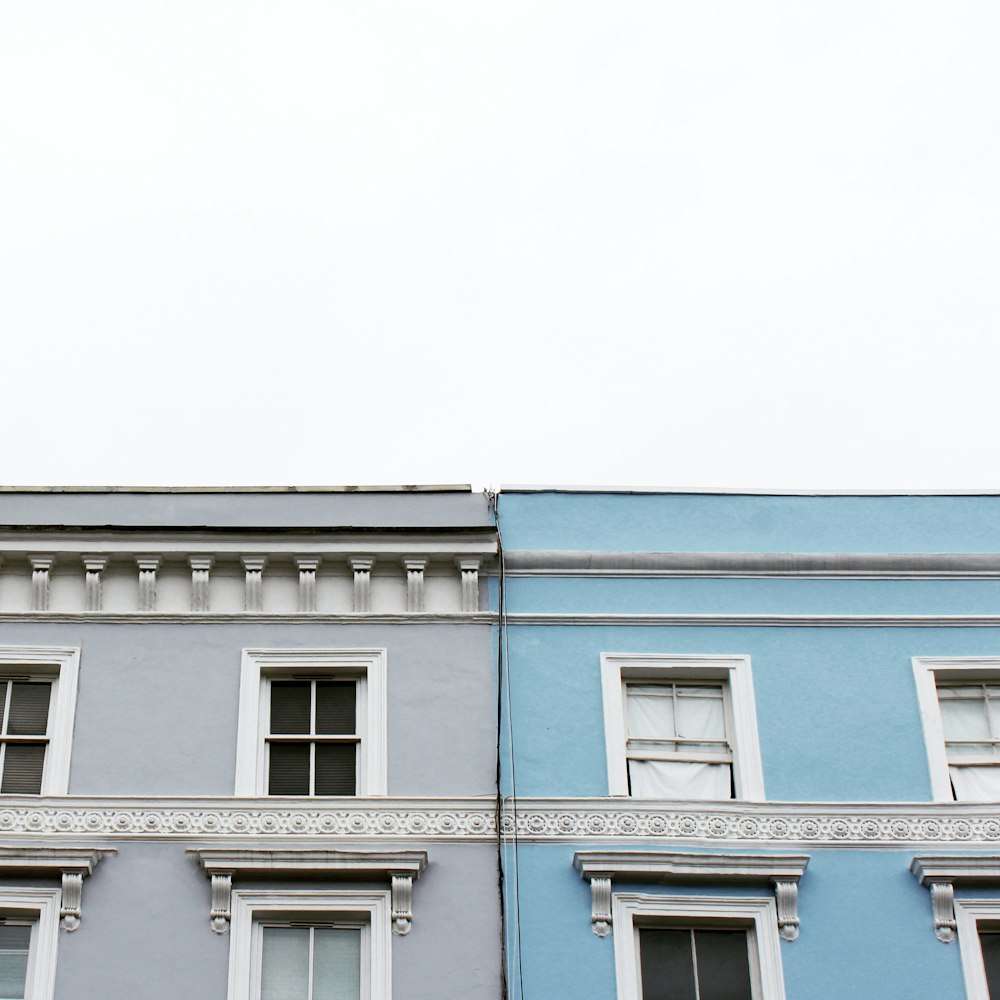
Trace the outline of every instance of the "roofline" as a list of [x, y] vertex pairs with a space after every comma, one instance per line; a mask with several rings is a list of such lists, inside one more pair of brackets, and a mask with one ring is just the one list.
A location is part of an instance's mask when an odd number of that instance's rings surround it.
[[1000, 487], [977, 489], [846, 489], [838, 490], [698, 487], [666, 487], [570, 485], [530, 485], [512, 484], [499, 487], [499, 493], [539, 493], [665, 495], [740, 495], [747, 496], [856, 497], [955, 496], [1000, 496]]
[[306, 486], [26, 486], [0, 485], [0, 494], [338, 494], [361, 493], [421, 493], [472, 492], [471, 484], [413, 484], [407, 485]]

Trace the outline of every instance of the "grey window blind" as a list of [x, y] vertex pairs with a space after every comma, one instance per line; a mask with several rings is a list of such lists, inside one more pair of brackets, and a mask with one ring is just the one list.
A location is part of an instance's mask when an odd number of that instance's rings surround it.
[[353, 680], [273, 680], [270, 684], [270, 704], [268, 744], [268, 795], [355, 795], [357, 788], [357, 770], [360, 739], [357, 733], [357, 682]]
[[260, 1000], [361, 1000], [361, 928], [315, 927], [267, 927], [263, 928], [261, 983]]
[[639, 931], [640, 968], [643, 1000], [752, 1000], [747, 932], [743, 930], [676, 929], [645, 928]]
[[26, 978], [31, 931], [31, 925], [24, 923], [16, 923], [0, 922], [0, 1000], [25, 1000]]
[[38, 794], [41, 790], [47, 741], [46, 737], [51, 697], [51, 682], [1, 680], [0, 685], [0, 700], [3, 706], [2, 728], [0, 732], [0, 758], [2, 762], [2, 778], [0, 782], [0, 793], [17, 794]]

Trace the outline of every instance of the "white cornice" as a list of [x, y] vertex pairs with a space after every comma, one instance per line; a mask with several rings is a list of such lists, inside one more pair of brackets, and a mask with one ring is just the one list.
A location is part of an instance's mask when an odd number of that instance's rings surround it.
[[490, 613], [410, 612], [386, 613], [326, 613], [192, 612], [178, 613], [144, 612], [122, 613], [84, 612], [76, 613], [68, 612], [10, 612], [0, 614], [0, 622], [50, 622], [117, 624], [165, 624], [254, 622], [296, 624], [318, 623], [331, 624], [495, 624], [496, 616]]
[[504, 555], [504, 572], [510, 576], [690, 578], [709, 577], [874, 578], [878, 579], [945, 578], [1000, 578], [1000, 553], [852, 553], [676, 552], [531, 550], [507, 550]]
[[942, 943], [950, 943], [955, 939], [957, 931], [955, 908], [955, 885], [984, 885], [997, 886], [1000, 882], [1000, 856], [996, 855], [918, 855], [913, 858], [910, 869], [921, 885], [930, 889], [935, 934]]
[[1000, 627], [1000, 615], [817, 614], [705, 614], [553, 613], [511, 613], [504, 616], [509, 625], [542, 626], [596, 626], [733, 627]]
[[[642, 801], [596, 798], [588, 799], [522, 799], [504, 802], [500, 836], [521, 842], [662, 845], [666, 843], [785, 849], [836, 847], [878, 849], [925, 848], [950, 849], [971, 847], [997, 850], [1000, 845], [1000, 804], [958, 803], [728, 803]], [[106, 839], [195, 840], [236, 844], [289, 840], [301, 844], [330, 844], [333, 837], [345, 842], [487, 842], [497, 839], [495, 804], [492, 799], [347, 798], [343, 799], [254, 798], [54, 797], [4, 796], [0, 799], [0, 838]]]

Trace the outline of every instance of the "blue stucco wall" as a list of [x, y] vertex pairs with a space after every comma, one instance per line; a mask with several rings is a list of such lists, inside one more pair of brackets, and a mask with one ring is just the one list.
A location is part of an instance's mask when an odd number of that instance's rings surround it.
[[1000, 552], [1000, 496], [770, 496], [690, 494], [503, 493], [499, 508], [504, 545], [509, 549], [714, 552]]
[[[934, 935], [929, 895], [908, 871], [912, 851], [812, 850], [810, 863], [799, 887], [800, 938], [795, 942], [780, 942], [787, 1000], [830, 1000], [851, 997], [962, 1000], [965, 996], [958, 945], [942, 945]], [[581, 998], [611, 1000], [615, 997], [614, 939], [595, 937], [590, 928], [590, 889], [572, 867], [573, 845], [522, 844], [518, 849], [521, 974], [514, 976], [513, 1000], [545, 998]], [[632, 885], [615, 883], [615, 890], [668, 895], [765, 896], [760, 888]], [[588, 844], [586, 849], [617, 846]]]

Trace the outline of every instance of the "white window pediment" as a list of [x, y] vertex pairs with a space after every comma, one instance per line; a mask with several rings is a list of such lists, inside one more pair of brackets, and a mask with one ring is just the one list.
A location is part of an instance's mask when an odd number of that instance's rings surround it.
[[595, 935], [605, 936], [612, 931], [612, 885], [614, 881], [671, 884], [756, 884], [774, 886], [777, 905], [777, 926], [782, 938], [792, 940], [798, 938], [797, 887], [809, 861], [809, 855], [735, 854], [647, 851], [577, 851], [574, 856], [574, 866], [585, 880], [590, 880], [592, 893], [592, 925]]

